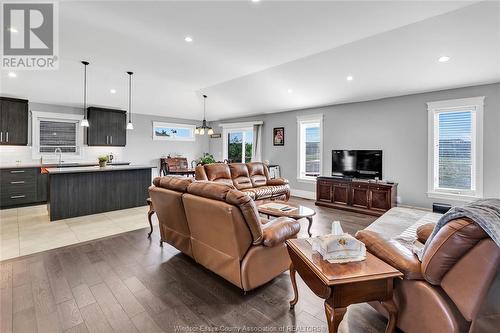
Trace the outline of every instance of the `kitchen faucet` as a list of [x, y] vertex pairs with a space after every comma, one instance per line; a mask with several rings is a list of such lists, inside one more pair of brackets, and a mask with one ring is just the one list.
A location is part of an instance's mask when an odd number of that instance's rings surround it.
[[59, 153], [59, 159], [58, 163], [59, 165], [62, 164], [62, 152], [61, 147], [60, 149], [59, 147], [55, 149], [54, 152], [55, 153]]

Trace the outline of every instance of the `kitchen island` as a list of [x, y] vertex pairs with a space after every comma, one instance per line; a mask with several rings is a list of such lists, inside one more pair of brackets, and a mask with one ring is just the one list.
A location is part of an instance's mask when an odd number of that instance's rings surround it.
[[148, 188], [151, 184], [152, 166], [138, 165], [120, 165], [118, 166], [94, 167], [81, 167], [47, 168], [49, 178], [48, 197], [47, 201], [50, 219], [51, 221], [68, 218], [105, 212], [109, 211], [136, 207], [145, 205], [148, 194]]

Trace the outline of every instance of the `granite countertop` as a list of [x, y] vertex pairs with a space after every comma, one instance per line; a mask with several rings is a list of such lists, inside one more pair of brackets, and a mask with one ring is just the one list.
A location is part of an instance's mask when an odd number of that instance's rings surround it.
[[[41, 168], [39, 167], [48, 168], [55, 168], [62, 167], [60, 168], [73, 167], [81, 167], [98, 166], [98, 162], [93, 162], [87, 161], [89, 162], [63, 162], [60, 167], [59, 164], [50, 162], [40, 164], [39, 162], [27, 163], [20, 163], [4, 164], [0, 165], [0, 169], [8, 169], [29, 168]], [[113, 165], [129, 165], [131, 162], [123, 161], [116, 161], [111, 163]]]
[[115, 165], [113, 166], [100, 167], [98, 166], [86, 166], [72, 167], [50, 168], [46, 169], [49, 174], [58, 174], [73, 173], [96, 172], [107, 172], [127, 170], [148, 169], [156, 168], [156, 166], [144, 165]]

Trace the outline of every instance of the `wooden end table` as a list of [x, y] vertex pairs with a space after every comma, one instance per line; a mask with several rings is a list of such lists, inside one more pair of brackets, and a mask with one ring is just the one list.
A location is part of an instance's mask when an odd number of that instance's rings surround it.
[[319, 253], [314, 251], [306, 239], [291, 239], [286, 242], [291, 261], [290, 274], [295, 298], [289, 303], [292, 310], [298, 301], [298, 293], [295, 275], [296, 270], [309, 288], [319, 297], [325, 300], [324, 304], [329, 333], [337, 332], [338, 327], [349, 305], [359, 303], [379, 301], [389, 314], [389, 318], [385, 333], [394, 332], [397, 320], [397, 309], [392, 299], [394, 279], [402, 277], [403, 274], [388, 264], [368, 252], [365, 261], [340, 264], [333, 264], [323, 259]]
[[[313, 216], [317, 213], [313, 209], [300, 205], [278, 200], [263, 200], [257, 202], [257, 208], [260, 213], [268, 216], [279, 217], [289, 217], [298, 220], [304, 218], [308, 219], [308, 232], [310, 238], [312, 236], [311, 232], [311, 228], [313, 220]], [[284, 204], [294, 208], [293, 210], [285, 211], [280, 210], [276, 209], [272, 209], [265, 207], [261, 206], [268, 203], [273, 203]]]

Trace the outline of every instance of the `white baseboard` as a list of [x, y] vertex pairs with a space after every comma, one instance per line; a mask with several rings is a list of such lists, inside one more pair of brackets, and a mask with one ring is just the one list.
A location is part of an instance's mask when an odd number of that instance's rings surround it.
[[296, 189], [291, 188], [293, 189], [290, 189], [291, 196], [314, 200], [316, 199], [316, 193], [313, 191], [308, 191]]

